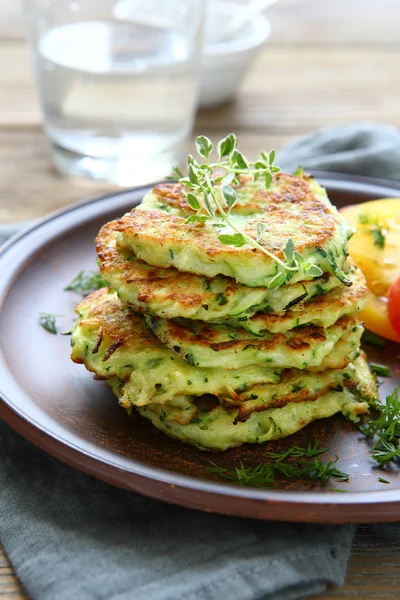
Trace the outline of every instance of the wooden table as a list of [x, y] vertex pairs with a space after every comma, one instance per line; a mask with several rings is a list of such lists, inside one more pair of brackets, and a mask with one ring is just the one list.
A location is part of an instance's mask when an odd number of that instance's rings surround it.
[[[234, 102], [226, 106], [199, 113], [195, 129], [215, 139], [233, 130], [238, 134], [243, 152], [253, 155], [263, 148], [279, 148], [287, 142], [321, 127], [359, 121], [374, 121], [400, 125], [400, 0], [282, 0], [269, 11], [273, 27], [271, 39], [246, 79]], [[102, 192], [111, 187], [100, 183], [71, 181], [60, 176], [50, 164], [46, 140], [41, 130], [39, 109], [23, 30], [21, 0], [0, 0], [0, 223], [36, 218], [80, 198]], [[373, 527], [364, 526], [359, 528], [352, 554], [345, 586], [321, 596], [317, 600], [342, 600], [346, 598], [381, 599], [398, 598], [400, 594], [400, 548], [375, 534]], [[4, 554], [0, 552], [0, 598], [6, 600], [27, 598]]]

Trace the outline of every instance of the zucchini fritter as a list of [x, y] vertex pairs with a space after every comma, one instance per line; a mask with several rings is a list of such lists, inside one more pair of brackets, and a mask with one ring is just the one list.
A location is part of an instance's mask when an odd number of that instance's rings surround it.
[[205, 276], [181, 272], [173, 267], [166, 268], [150, 265], [137, 258], [131, 250], [117, 246], [117, 220], [103, 226], [97, 237], [97, 249], [101, 274], [118, 294], [121, 300], [138, 311], [170, 319], [178, 317], [210, 321], [227, 318], [239, 321], [248, 319], [256, 313], [282, 313], [291, 308], [298, 310], [308, 301], [315, 296], [321, 295], [343, 286], [334, 275], [327, 273], [310, 281], [299, 282], [273, 290], [263, 287], [250, 288], [222, 275], [211, 278]]
[[367, 302], [368, 290], [363, 274], [354, 264], [348, 276], [352, 283], [351, 287], [342, 286], [331, 291], [326, 294], [314, 296], [309, 302], [299, 304], [279, 315], [268, 312], [257, 313], [245, 321], [240, 319], [230, 319], [231, 323], [243, 327], [248, 331], [257, 335], [265, 331], [276, 333], [284, 333], [299, 326], [308, 325], [314, 325], [325, 328], [332, 327], [342, 316], [355, 316], [363, 310]]
[[[318, 371], [312, 372], [272, 368], [267, 364], [250, 365], [240, 369], [201, 368], [193, 366], [163, 345], [145, 326], [143, 317], [134, 313], [122, 304], [115, 293], [103, 288], [84, 299], [76, 309], [78, 317], [72, 332], [72, 361], [83, 363], [99, 380], [117, 377], [125, 382], [124, 395], [121, 402], [126, 409], [131, 405], [142, 406], [152, 402], [163, 404], [169, 402], [177, 395], [194, 395], [213, 394], [225, 402], [240, 405], [252, 401], [251, 407], [266, 406], [285, 397], [295, 401], [311, 398], [332, 387], [351, 385], [355, 380], [354, 367], [349, 363], [348, 346], [338, 344], [335, 348], [336, 353], [344, 357], [339, 370], [330, 368], [329, 356]], [[338, 364], [336, 356], [333, 361]]]
[[306, 369], [312, 367], [318, 367], [327, 356], [334, 352], [334, 358], [339, 364], [342, 358], [334, 346], [345, 335], [352, 351], [359, 347], [363, 327], [355, 318], [344, 316], [328, 328], [313, 326], [302, 326], [282, 334], [265, 332], [261, 335], [255, 335], [242, 328], [237, 328], [222, 324], [206, 324], [202, 322], [182, 319], [170, 320], [146, 316], [146, 323], [164, 345], [173, 350], [192, 365], [204, 367], [234, 368], [238, 369], [250, 365], [263, 364], [272, 367]]
[[[275, 261], [249, 244], [239, 247], [225, 245], [218, 240], [219, 235], [234, 233], [230, 226], [225, 225], [215, 228], [211, 222], [186, 224], [186, 219], [193, 214], [186, 201], [182, 188], [179, 184], [161, 184], [147, 194], [140, 205], [121, 218], [114, 227], [118, 232], [118, 245], [132, 250], [136, 256], [151, 265], [162, 267], [174, 266], [181, 271], [212, 277], [223, 274], [247, 286], [265, 288], [277, 273], [278, 267]], [[350, 233], [347, 223], [331, 204], [324, 189], [307, 176], [297, 177], [279, 172], [274, 177], [271, 189], [265, 190], [260, 182], [250, 182], [246, 180], [237, 188], [238, 198], [230, 216], [244, 233], [256, 237], [257, 222], [264, 224], [266, 230], [261, 243], [272, 253], [284, 261], [283, 250], [288, 240], [292, 239], [296, 248], [306, 260], [310, 259], [325, 272], [339, 274], [347, 258], [347, 243]], [[313, 279], [312, 275], [300, 272], [288, 272], [286, 283]]]
[[259, 383], [276, 383], [280, 381], [280, 370], [272, 369], [265, 365], [255, 365], [240, 370], [200, 369], [189, 364], [173, 351], [162, 345], [155, 335], [146, 328], [143, 317], [134, 313], [119, 300], [116, 293], [105, 287], [87, 296], [76, 308], [78, 316], [73, 328], [71, 341], [72, 347], [71, 359], [75, 362], [85, 364], [86, 368], [94, 373], [97, 379], [109, 379], [115, 376], [125, 381], [130, 380], [130, 395], [133, 403], [139, 406], [154, 401], [162, 403], [168, 401], [177, 394], [192, 393], [199, 394], [210, 393], [214, 394], [226, 389], [237, 390]]
[[254, 412], [246, 422], [235, 422], [237, 410], [228, 411], [221, 406], [214, 402], [212, 411], [206, 401], [200, 401], [197, 406], [198, 410], [197, 416], [189, 423], [181, 424], [175, 415], [174, 420], [169, 420], [169, 414], [162, 405], [154, 404], [138, 409], [141, 415], [147, 418], [159, 429], [168, 435], [195, 446], [203, 450], [217, 450], [221, 451], [247, 443], [261, 443], [286, 437], [295, 433], [316, 419], [328, 418], [340, 412], [353, 420], [367, 411], [368, 405], [364, 402], [359, 402], [348, 389], [341, 392], [331, 391], [314, 401], [307, 401], [299, 404], [295, 403], [289, 403], [282, 408], [274, 408], [261, 412]]
[[284, 249], [289, 238], [298, 253], [293, 260], [312, 261], [324, 274], [313, 278], [307, 267], [287, 271], [284, 283], [274, 291], [267, 287], [279, 270], [276, 261], [248, 243], [239, 247], [221, 244], [219, 235], [233, 233], [231, 226], [222, 221], [185, 222], [192, 214], [181, 184], [160, 184], [144, 198], [142, 204], [118, 220], [103, 226], [96, 239], [101, 274], [111, 286], [94, 292], [79, 303], [71, 341], [73, 362], [82, 363], [99, 379], [105, 379], [129, 414], [134, 408], [164, 433], [205, 450], [223, 450], [246, 443], [258, 443], [289, 436], [313, 421], [340, 413], [356, 422], [377, 396], [376, 385], [359, 345], [363, 328], [357, 317], [366, 302], [367, 290], [362, 273], [348, 259], [347, 242], [351, 233], [344, 219], [331, 204], [324, 190], [310, 177], [277, 173], [269, 190], [249, 176], [241, 178], [237, 189], [238, 197], [230, 216], [239, 230], [256, 237], [259, 222], [266, 228], [260, 243], [279, 259], [284, 259]]
[[[367, 401], [376, 396], [376, 384], [363, 358], [358, 358], [355, 364], [356, 378], [358, 383], [351, 388], [339, 387], [325, 391], [315, 399], [311, 398], [296, 402], [290, 401], [280, 406], [266, 406], [263, 410], [256, 409], [240, 415], [241, 408], [219, 403], [215, 397], [205, 396], [198, 398], [191, 396], [178, 396], [171, 403], [164, 405], [154, 403], [138, 409], [139, 413], [150, 420], [156, 427], [168, 435], [195, 446], [202, 450], [224, 450], [246, 443], [260, 443], [270, 440], [286, 437], [298, 431], [314, 420], [330, 417], [337, 413], [341, 413], [351, 420], [358, 421], [360, 416], [369, 410]], [[123, 396], [125, 383], [115, 378], [109, 381], [117, 397]]]

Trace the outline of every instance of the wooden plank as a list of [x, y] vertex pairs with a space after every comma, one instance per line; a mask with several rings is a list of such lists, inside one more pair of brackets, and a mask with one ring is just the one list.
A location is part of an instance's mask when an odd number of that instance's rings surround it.
[[260, 56], [244, 82], [236, 100], [230, 104], [211, 111], [205, 111], [199, 115], [198, 127], [226, 129], [234, 122], [236, 131], [264, 131], [286, 133], [304, 133], [317, 128], [359, 121], [375, 121], [400, 125], [400, 79], [392, 75], [397, 72], [400, 59], [400, 46], [376, 52], [369, 49], [361, 50], [334, 49], [320, 46], [317, 51], [310, 47], [288, 48], [267, 48]]
[[399, 598], [400, 576], [400, 548], [397, 542], [381, 537], [374, 526], [363, 525], [358, 527], [357, 534], [354, 542], [344, 587], [333, 589], [325, 594], [316, 596], [314, 600], [344, 600], [348, 598], [368, 600], [376, 599], [383, 600], [393, 600]]
[[47, 140], [39, 128], [31, 130], [0, 131], [0, 159], [2, 166], [0, 173], [0, 223], [13, 222], [17, 220], [22, 221], [37, 218], [82, 198], [100, 194], [111, 187], [103, 183], [84, 180], [73, 180], [60, 176], [50, 162]]
[[[358, 121], [376, 121], [400, 125], [400, 79], [394, 76], [400, 63], [400, 44], [376, 51], [369, 49], [336, 49], [328, 46], [319, 48], [317, 53], [310, 45], [295, 49], [286, 47], [266, 48], [256, 61], [233, 102], [215, 109], [201, 112], [198, 118], [198, 129], [221, 131], [235, 127], [236, 131], [258, 132], [262, 131], [283, 134], [301, 134], [320, 127]], [[17, 128], [36, 126], [40, 121], [40, 115], [29, 58], [25, 46], [8, 45], [0, 47], [0, 128]]]
[[[0, 162], [2, 166], [0, 173], [0, 223], [28, 220], [38, 218], [78, 200], [112, 190], [117, 187], [100, 182], [72, 179], [60, 176], [51, 164], [47, 142], [44, 133], [38, 128], [20, 129], [0, 130]], [[262, 149], [274, 147], [278, 149], [285, 143], [294, 137], [289, 135], [248, 135], [244, 133], [240, 138], [240, 145], [244, 153], [254, 157]], [[201, 130], [215, 140], [219, 139], [213, 130]], [[189, 150], [194, 151], [193, 141]]]
[[16, 45], [11, 42], [4, 42], [0, 47], [0, 128], [9, 127], [23, 127], [37, 125], [41, 119], [38, 99], [35, 88], [33, 70], [27, 46], [23, 43]]
[[20, 582], [16, 577], [10, 564], [0, 545], [0, 596], [1, 600], [23, 600], [28, 598], [24, 591]]

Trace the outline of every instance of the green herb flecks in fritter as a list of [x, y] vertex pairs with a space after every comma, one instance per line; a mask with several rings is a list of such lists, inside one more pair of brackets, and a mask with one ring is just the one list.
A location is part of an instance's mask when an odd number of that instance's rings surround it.
[[114, 376], [129, 382], [129, 400], [140, 406], [155, 401], [162, 403], [168, 401], [177, 394], [225, 393], [230, 389], [234, 395], [236, 390], [243, 390], [258, 383], [278, 383], [281, 379], [280, 370], [272, 369], [267, 365], [257, 365], [238, 370], [202, 369], [195, 367], [161, 344], [154, 334], [145, 326], [143, 317], [132, 312], [129, 308], [122, 304], [115, 293], [106, 288], [93, 293], [82, 301], [76, 308], [78, 318], [73, 328], [71, 341], [72, 347], [71, 357], [74, 362], [82, 363], [100, 379], [108, 379]]
[[[201, 367], [240, 368], [250, 365], [264, 364], [272, 367], [305, 369], [319, 366], [325, 358], [333, 352], [338, 341], [345, 336], [353, 351], [359, 347], [363, 329], [356, 319], [344, 316], [329, 328], [310, 326], [299, 327], [283, 334], [265, 332], [261, 335], [255, 335], [242, 328], [237, 328], [222, 324], [206, 324], [202, 322], [182, 319], [170, 320], [147, 316], [145, 319], [148, 326], [162, 342], [192, 365]], [[342, 358], [336, 350], [334, 358], [340, 363]]]
[[309, 302], [296, 305], [279, 315], [267, 311], [257, 313], [245, 321], [235, 318], [229, 319], [232, 324], [243, 327], [248, 331], [257, 335], [267, 331], [274, 333], [284, 333], [297, 327], [305, 325], [314, 325], [328, 329], [344, 316], [355, 316], [363, 310], [367, 302], [368, 292], [364, 276], [358, 268], [353, 266], [348, 278], [352, 281], [352, 286], [337, 288], [326, 294], [313, 297]]
[[[202, 450], [217, 450], [221, 451], [247, 443], [261, 443], [286, 437], [295, 433], [315, 420], [330, 417], [337, 413], [341, 413], [352, 421], [357, 422], [360, 416], [368, 412], [368, 403], [376, 393], [375, 382], [369, 371], [364, 358], [359, 358], [356, 362], [357, 378], [358, 384], [351, 389], [345, 388], [332, 389], [314, 400], [307, 400], [300, 402], [290, 402], [280, 407], [268, 408], [261, 411], [253, 411], [246, 419], [240, 420], [239, 409], [220, 404], [215, 397], [205, 396], [198, 398], [191, 396], [178, 397], [168, 405], [151, 404], [138, 408], [139, 413], [148, 419], [159, 429], [168, 435], [195, 446]], [[125, 383], [116, 378], [109, 381], [114, 393], [119, 397], [123, 395]]]
[[240, 406], [240, 414], [245, 415], [248, 411], [263, 409], [270, 405], [281, 405], [285, 401], [300, 401], [316, 397], [323, 392], [331, 388], [354, 386], [357, 380], [353, 364], [347, 364], [356, 357], [347, 357], [345, 344], [341, 350], [340, 342], [335, 348], [344, 360], [337, 371], [329, 367], [329, 358], [325, 360], [323, 365], [311, 372], [293, 369], [285, 370], [262, 365], [249, 366], [239, 369], [223, 369], [195, 367], [161, 344], [157, 338], [146, 328], [142, 317], [133, 313], [119, 301], [116, 294], [105, 289], [92, 294], [77, 306], [78, 318], [72, 332], [72, 359], [76, 362], [81, 362], [99, 378], [107, 379], [117, 377], [125, 382], [121, 403], [126, 409], [132, 405], [141, 406], [153, 402], [163, 404], [171, 401], [175, 396], [213, 394], [225, 403]]
[[[142, 204], [120, 219], [116, 226], [119, 244], [132, 250], [137, 257], [154, 266], [165, 267], [173, 266], [182, 271], [213, 277], [220, 274], [228, 276], [245, 285], [267, 287], [280, 271], [280, 265], [250, 244], [237, 246], [224, 244], [219, 238], [224, 235], [233, 235], [234, 231], [227, 224], [211, 221], [186, 223], [193, 211], [187, 203], [184, 187], [180, 184], [161, 184], [146, 195]], [[262, 224], [263, 230], [262, 245], [281, 261], [287, 260], [284, 251], [290, 239], [296, 252], [323, 272], [333, 273], [344, 282], [349, 283], [341, 271], [346, 269], [347, 241], [350, 234], [346, 222], [330, 203], [325, 191], [312, 179], [280, 173], [274, 175], [270, 189], [266, 190], [261, 182], [242, 179], [237, 188], [237, 200], [230, 217], [246, 235], [257, 237], [258, 225]], [[285, 280], [280, 285], [314, 279], [315, 272], [286, 271]]]
[[[341, 413], [354, 422], [371, 407], [379, 406], [375, 380], [359, 347], [363, 328], [357, 316], [364, 308], [367, 292], [363, 276], [348, 257], [347, 243], [352, 231], [315, 180], [300, 171], [293, 175], [282, 173], [274, 163], [276, 152], [262, 153], [252, 162], [238, 150], [236, 137], [231, 133], [215, 147], [204, 135], [196, 139], [197, 158], [188, 155], [186, 177], [177, 169], [177, 181], [158, 185], [145, 196], [141, 204], [119, 219], [103, 226], [96, 240], [101, 277], [111, 285], [90, 295], [77, 306], [78, 317], [71, 334], [72, 359], [109, 383], [123, 408], [131, 413], [134, 409], [168, 435], [206, 450], [221, 450], [247, 443], [260, 443], [289, 436], [313, 421]], [[90, 287], [81, 273], [73, 289]]]
[[168, 412], [161, 405], [153, 404], [138, 409], [139, 413], [148, 419], [159, 429], [168, 435], [195, 446], [203, 450], [217, 450], [221, 451], [247, 443], [262, 443], [283, 438], [293, 434], [315, 420], [330, 417], [340, 412], [352, 420], [365, 413], [368, 407], [366, 403], [358, 401], [347, 389], [342, 392], [331, 391], [314, 401], [307, 401], [299, 404], [291, 403], [282, 408], [271, 409], [261, 412], [254, 412], [246, 422], [235, 422], [237, 411], [228, 411], [215, 402], [211, 406], [206, 400], [198, 402], [198, 416], [188, 424], [182, 424], [175, 420], [169, 420]]
[[183, 317], [205, 321], [214, 321], [220, 319], [234, 319], [239, 323], [247, 321], [256, 313], [278, 314], [290, 309], [299, 309], [313, 297], [323, 295], [335, 289], [344, 287], [334, 275], [327, 273], [310, 281], [299, 282], [272, 290], [265, 287], [249, 288], [228, 277], [220, 275], [213, 278], [179, 271], [173, 267], [165, 268], [152, 266], [137, 258], [132, 251], [116, 246], [118, 221], [114, 221], [103, 226], [97, 238], [97, 249], [101, 274], [118, 294], [121, 300], [141, 312], [167, 318]]

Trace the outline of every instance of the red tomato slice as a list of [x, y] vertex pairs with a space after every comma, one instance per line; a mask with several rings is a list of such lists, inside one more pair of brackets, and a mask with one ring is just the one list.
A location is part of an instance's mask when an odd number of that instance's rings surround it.
[[392, 285], [389, 291], [387, 304], [389, 319], [394, 330], [400, 335], [400, 276]]

